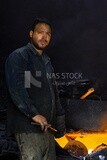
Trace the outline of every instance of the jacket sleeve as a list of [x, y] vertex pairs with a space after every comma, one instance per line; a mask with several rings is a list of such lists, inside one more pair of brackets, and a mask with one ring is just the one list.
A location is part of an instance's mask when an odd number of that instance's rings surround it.
[[61, 104], [59, 96], [58, 87], [57, 82], [54, 78], [55, 90], [55, 97], [56, 111], [56, 115], [59, 116], [66, 114], [65, 113], [64, 109]]
[[32, 101], [29, 96], [26, 88], [25, 87], [25, 72], [27, 69], [27, 63], [25, 59], [20, 54], [20, 53], [13, 52], [8, 58], [5, 64], [5, 70], [7, 86], [10, 93], [12, 99], [16, 107], [22, 112], [29, 118], [31, 118], [36, 115], [39, 114], [35, 106], [34, 106]]
[[56, 118], [55, 127], [58, 131], [55, 135], [56, 138], [60, 138], [61, 137], [65, 134], [66, 130], [65, 117], [65, 113], [60, 101], [58, 90], [57, 83], [55, 80], [55, 89], [56, 103]]

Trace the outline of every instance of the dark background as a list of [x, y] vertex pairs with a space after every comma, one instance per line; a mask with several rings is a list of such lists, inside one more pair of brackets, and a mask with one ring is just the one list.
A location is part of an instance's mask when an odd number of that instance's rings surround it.
[[[97, 82], [101, 92], [102, 97], [106, 99], [107, 89], [107, 65], [106, 61], [107, 53], [107, 2], [106, 0], [38, 0], [14, 0], [7, 1], [3, 0], [5, 1], [1, 1], [0, 8], [0, 40], [0, 80], [0, 84], [1, 92], [3, 92], [5, 84], [3, 79], [4, 71], [4, 65], [6, 57], [15, 49], [22, 46], [27, 44], [28, 40], [28, 34], [29, 28], [32, 23], [36, 17], [45, 17], [49, 19], [53, 26], [54, 30], [53, 40], [50, 47], [47, 52], [50, 57], [56, 72], [63, 73], [82, 73], [82, 80], [87, 79], [96, 83]], [[1, 97], [2, 95], [5, 93], [1, 93]]]
[[[47, 53], [50, 57], [56, 73], [82, 73], [82, 80], [89, 82], [93, 85], [87, 85], [87, 87], [91, 87], [96, 86], [99, 91], [98, 93], [102, 100], [107, 100], [107, 43], [107, 0], [23, 0], [2, 0], [0, 3], [0, 110], [1, 108], [0, 117], [0, 123], [0, 135], [4, 134], [5, 128], [5, 124], [6, 116], [4, 108], [8, 105], [8, 97], [5, 83], [4, 72], [4, 64], [7, 57], [13, 50], [17, 48], [27, 44], [29, 40], [28, 35], [29, 28], [32, 23], [36, 17], [45, 17], [49, 19], [53, 26], [54, 30], [52, 43], [47, 51]], [[107, 125], [105, 126], [107, 119], [107, 101], [102, 102], [89, 100], [84, 102], [79, 100], [71, 100], [67, 99], [64, 101], [67, 106], [66, 111], [66, 120], [68, 129], [91, 129], [95, 130], [100, 129], [107, 129]], [[75, 82], [73, 86], [66, 86], [67, 90], [66, 94], [71, 91], [70, 87], [75, 89]], [[74, 81], [77, 79], [67, 79], [67, 78], [61, 81]], [[79, 91], [84, 90], [80, 85]]]

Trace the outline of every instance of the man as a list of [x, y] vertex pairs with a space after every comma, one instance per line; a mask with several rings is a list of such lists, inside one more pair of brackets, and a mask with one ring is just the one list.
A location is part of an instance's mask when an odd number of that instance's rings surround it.
[[8, 88], [12, 99], [12, 103], [8, 106], [7, 111], [7, 132], [9, 135], [14, 134], [18, 143], [19, 148], [21, 154], [20, 159], [25, 160], [56, 160], [55, 153], [54, 130], [53, 132], [50, 127], [55, 127], [58, 131], [55, 136], [59, 137], [63, 135], [65, 130], [64, 113], [59, 101], [57, 89], [55, 81], [52, 77], [48, 76], [53, 74], [53, 69], [49, 58], [44, 52], [50, 43], [52, 35], [52, 28], [49, 22], [45, 19], [36, 19], [29, 32], [30, 38], [30, 42], [25, 46], [21, 48], [17, 49], [11, 53], [7, 59], [5, 66], [6, 79]]

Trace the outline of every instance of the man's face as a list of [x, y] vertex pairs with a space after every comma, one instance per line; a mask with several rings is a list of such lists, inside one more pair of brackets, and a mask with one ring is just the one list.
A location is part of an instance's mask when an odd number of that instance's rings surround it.
[[31, 30], [30, 33], [30, 37], [33, 44], [36, 48], [40, 50], [44, 50], [49, 44], [51, 39], [51, 29], [49, 25], [44, 23], [38, 23], [35, 27], [34, 31]]

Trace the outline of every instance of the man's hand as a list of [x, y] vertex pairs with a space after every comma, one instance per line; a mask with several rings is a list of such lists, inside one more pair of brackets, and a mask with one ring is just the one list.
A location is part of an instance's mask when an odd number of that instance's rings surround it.
[[36, 123], [40, 124], [42, 130], [47, 131], [47, 129], [52, 125], [48, 124], [47, 120], [44, 116], [40, 115], [37, 115], [33, 117], [32, 120]]
[[57, 116], [56, 120], [56, 124], [55, 128], [59, 131], [57, 133], [56, 131], [55, 137], [58, 138], [62, 137], [65, 133], [66, 132], [65, 119], [65, 115], [60, 115], [62, 116]]

